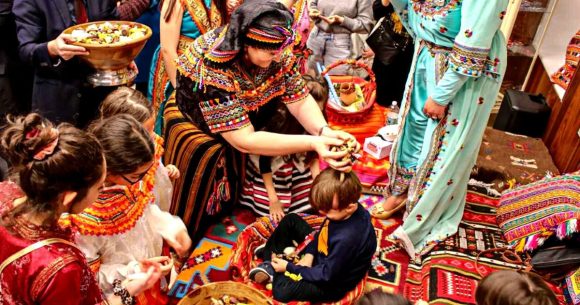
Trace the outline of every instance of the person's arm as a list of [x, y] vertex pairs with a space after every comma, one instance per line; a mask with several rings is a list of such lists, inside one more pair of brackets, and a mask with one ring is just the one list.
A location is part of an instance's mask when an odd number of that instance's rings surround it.
[[445, 106], [452, 100], [463, 85], [470, 77], [476, 78], [481, 76], [484, 72], [492, 42], [495, 35], [499, 29], [502, 21], [500, 14], [505, 8], [500, 0], [489, 1], [465, 0], [462, 3], [461, 14], [461, 25], [460, 30], [455, 39], [453, 50], [449, 56], [449, 67], [441, 79], [436, 86], [432, 96], [433, 101], [438, 104]]
[[373, 21], [372, 4], [372, 0], [358, 0], [358, 4], [357, 6], [358, 10], [356, 18], [351, 18], [346, 16], [342, 16], [343, 18], [341, 25], [349, 30], [353, 33], [366, 34], [370, 32], [373, 27], [374, 22]]
[[343, 267], [348, 265], [348, 263], [354, 258], [354, 253], [347, 241], [338, 241], [333, 245], [334, 247], [327, 258], [321, 262], [317, 262], [317, 264], [311, 267], [302, 266], [289, 263], [286, 267], [287, 271], [294, 274], [300, 274], [303, 279], [310, 282], [321, 283], [327, 282], [334, 278], [341, 273]]
[[[98, 285], [89, 279], [93, 274], [87, 274], [87, 269], [81, 262], [75, 261], [70, 262], [65, 259], [59, 260], [59, 264], [64, 264], [66, 265], [55, 271], [60, 265], [55, 265], [45, 268], [42, 272], [51, 276], [38, 286], [34, 285], [34, 291], [31, 291], [34, 295], [35, 304], [52, 305], [68, 305], [89, 304], [102, 305], [106, 304], [111, 305], [122, 305], [122, 299], [118, 296], [112, 295], [107, 298], [106, 303], [102, 299], [102, 294]], [[143, 277], [120, 284], [131, 296], [137, 296], [157, 283], [161, 277], [161, 273], [159, 264], [147, 264], [152, 266], [143, 272]]]
[[108, 245], [106, 237], [83, 235], [79, 234], [75, 236], [75, 242], [84, 254], [92, 270], [97, 276], [99, 286], [103, 291], [106, 296], [112, 295], [113, 283], [115, 279], [125, 280], [130, 275], [136, 273], [140, 270], [138, 261], [131, 261], [126, 264], [118, 264], [110, 262], [110, 258], [115, 256], [117, 251], [114, 245]]
[[328, 126], [328, 124], [324, 117], [320, 108], [312, 96], [309, 93], [306, 98], [300, 101], [295, 102], [287, 104], [287, 107], [290, 112], [299, 122], [309, 134], [314, 135], [319, 135], [324, 126]]
[[319, 159], [317, 158], [315, 158], [311, 161], [310, 166], [311, 174], [313, 179], [315, 179], [320, 173], [320, 166]]
[[271, 166], [272, 161], [272, 157], [260, 155], [258, 156], [259, 160], [259, 170], [261, 175], [267, 192], [268, 198], [270, 202], [277, 202], [279, 199], [276, 192], [273, 180], [273, 176]]
[[46, 40], [45, 18], [35, 2], [31, 0], [15, 0], [13, 6], [13, 12], [15, 16], [17, 29], [17, 35], [19, 42], [19, 55], [23, 61], [37, 68], [48, 69], [53, 69], [58, 67], [60, 62], [60, 58], [67, 60], [77, 55], [87, 55], [88, 53], [83, 47], [75, 46], [68, 44], [73, 40], [70, 35], [61, 34], [56, 39], [49, 41]]
[[150, 0], [126, 0], [128, 1], [123, 1], [118, 5], [117, 9], [119, 16], [119, 20], [124, 20], [133, 21], [140, 17], [150, 6]]
[[150, 217], [148, 220], [152, 226], [163, 238], [167, 242], [171, 248], [173, 248], [180, 257], [186, 257], [189, 253], [192, 243], [191, 239], [188, 234], [187, 228], [180, 218], [162, 210], [156, 205], [149, 205], [150, 213]]
[[176, 75], [177, 71], [176, 66], [176, 60], [178, 56], [177, 52], [181, 31], [181, 27], [184, 11], [180, 1], [175, 1], [174, 7], [172, 8], [171, 17], [167, 21], [163, 18], [169, 9], [169, 3], [172, 1], [163, 1], [161, 12], [160, 25], [160, 43], [162, 56], [165, 67], [171, 83], [174, 88], [176, 85]]

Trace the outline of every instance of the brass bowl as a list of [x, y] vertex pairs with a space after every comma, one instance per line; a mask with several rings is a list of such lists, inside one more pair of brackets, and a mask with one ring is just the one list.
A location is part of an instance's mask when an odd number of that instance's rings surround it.
[[76, 25], [68, 28], [63, 32], [70, 35], [74, 29], [85, 28], [92, 24], [101, 24], [107, 22], [112, 24], [127, 25], [132, 27], [136, 25], [146, 29], [145, 36], [139, 38], [132, 41], [100, 45], [76, 42], [71, 44], [83, 47], [89, 52], [89, 55], [78, 56], [95, 69], [102, 71], [110, 71], [123, 69], [128, 67], [141, 51], [152, 34], [152, 30], [147, 26], [139, 23], [126, 21], [99, 21]]
[[219, 299], [223, 296], [226, 295], [240, 299], [240, 298], [244, 298], [248, 299], [248, 302], [257, 305], [271, 305], [273, 304], [272, 300], [267, 297], [260, 291], [254, 288], [238, 282], [228, 281], [216, 282], [197, 287], [188, 293], [177, 305], [212, 305], [211, 298]]

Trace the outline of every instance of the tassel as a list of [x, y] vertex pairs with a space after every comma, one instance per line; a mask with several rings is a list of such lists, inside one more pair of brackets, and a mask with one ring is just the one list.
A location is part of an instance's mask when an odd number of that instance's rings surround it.
[[575, 218], [573, 219], [569, 219], [571, 220], [567, 221], [567, 236], [569, 236], [572, 234], [577, 232], [577, 219]]
[[535, 235], [533, 236], [528, 237], [527, 241], [525, 245], [524, 250], [530, 250], [535, 249], [538, 245], [538, 236]]
[[522, 239], [516, 244], [515, 248], [515, 251], [518, 252], [523, 252], [525, 248], [526, 240], [527, 239]]
[[328, 220], [326, 220], [323, 226], [320, 231], [318, 239], [318, 251], [324, 255], [328, 255]]
[[556, 231], [556, 234], [559, 239], [562, 239], [566, 237], [567, 224], [566, 222], [562, 222], [558, 227]]

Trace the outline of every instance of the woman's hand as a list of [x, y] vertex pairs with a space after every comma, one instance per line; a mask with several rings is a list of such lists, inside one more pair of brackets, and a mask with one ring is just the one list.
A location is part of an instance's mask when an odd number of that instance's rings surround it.
[[445, 113], [447, 106], [442, 106], [438, 104], [430, 97], [429, 97], [424, 107], [423, 111], [427, 117], [432, 118], [430, 119], [438, 120], [442, 119], [445, 115]]
[[342, 24], [344, 20], [344, 18], [343, 16], [333, 15], [328, 17], [321, 15], [319, 15], [319, 18], [324, 21], [328, 23], [330, 25], [338, 24]]
[[342, 171], [348, 171], [351, 169], [352, 165], [350, 160], [344, 160], [344, 157], [349, 153], [346, 151], [336, 151], [336, 152], [329, 150], [334, 146], [339, 146], [345, 143], [345, 141], [337, 138], [332, 138], [324, 136], [315, 136], [312, 145], [312, 149], [318, 153], [319, 157], [329, 164], [328, 165], [337, 170]]
[[165, 166], [167, 167], [166, 168], [169, 178], [172, 180], [178, 179], [180, 176], [180, 172], [178, 168], [174, 165], [173, 164], [169, 164]]
[[129, 293], [132, 297], [138, 295], [147, 290], [157, 283], [162, 276], [161, 265], [156, 262], [146, 260], [141, 263], [141, 270], [144, 272], [131, 275], [131, 278], [124, 281], [123, 286]]
[[355, 140], [356, 145], [354, 153], [359, 152], [359, 151], [361, 147], [360, 145], [354, 136], [344, 131], [331, 129], [330, 127], [324, 127], [322, 130], [321, 136], [322, 136], [339, 139], [345, 141], [343, 142], [347, 142], [351, 140]]
[[313, 19], [319, 18], [320, 16], [320, 11], [317, 9], [310, 9], [309, 12], [309, 17]]
[[82, 55], [87, 55], [90, 53], [83, 47], [70, 44], [76, 41], [71, 35], [67, 34], [61, 33], [57, 38], [48, 42], [47, 46], [50, 56], [54, 58], [59, 57], [65, 60], [65, 61], [69, 60], [75, 56]]

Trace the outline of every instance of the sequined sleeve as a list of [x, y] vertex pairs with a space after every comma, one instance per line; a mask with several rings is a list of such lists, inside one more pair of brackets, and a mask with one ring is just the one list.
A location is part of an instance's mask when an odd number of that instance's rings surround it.
[[289, 104], [304, 100], [308, 96], [309, 92], [305, 81], [301, 76], [298, 62], [293, 56], [289, 56], [288, 63], [291, 67], [285, 74], [285, 92], [281, 99], [285, 104]]
[[488, 58], [492, 42], [500, 27], [507, 4], [507, 0], [493, 0], [489, 1], [473, 0], [463, 0], [461, 11], [461, 25], [459, 33], [455, 38], [453, 50], [450, 55], [449, 60], [449, 68], [454, 71], [467, 76], [478, 77], [485, 73], [493, 74], [497, 72], [498, 63], [493, 59]]

